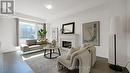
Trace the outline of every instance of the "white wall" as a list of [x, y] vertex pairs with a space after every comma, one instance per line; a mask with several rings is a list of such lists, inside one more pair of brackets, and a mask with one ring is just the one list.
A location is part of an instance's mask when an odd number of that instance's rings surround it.
[[[113, 43], [112, 37], [111, 39], [113, 33], [118, 33], [118, 42], [117, 40], [118, 45], [117, 46], [118, 50], [117, 53], [118, 51], [118, 56], [117, 58], [118, 64], [124, 66], [124, 63], [127, 63], [125, 62], [127, 57], [126, 58], [127, 53], [126, 44], [127, 44], [126, 39], [126, 20], [125, 22], [126, 18], [126, 1], [124, 0], [114, 0], [113, 2], [113, 0], [105, 4], [95, 7], [92, 8], [69, 16], [52, 21], [50, 21], [51, 27], [52, 28], [59, 27], [57, 28], [61, 29], [62, 24], [70, 22], [75, 22], [76, 28], [75, 33], [80, 35], [80, 45], [82, 45], [82, 24], [85, 23], [95, 21], [100, 21], [100, 41], [101, 45], [100, 46], [96, 46], [97, 50], [97, 56], [108, 58], [109, 58], [109, 62], [112, 63], [114, 62], [113, 53], [113, 48], [112, 41]], [[115, 18], [117, 19], [115, 22]]]
[[75, 27], [76, 31], [75, 29], [75, 34], [79, 34], [80, 36], [80, 45], [82, 45], [82, 24], [85, 23], [95, 21], [100, 21], [100, 27], [101, 25], [100, 30], [100, 40], [101, 46], [97, 46], [97, 56], [104, 57], [108, 58], [108, 53], [109, 47], [108, 49], [109, 45], [108, 46], [109, 41], [108, 43], [109, 37], [108, 39], [109, 33], [108, 35], [109, 31], [109, 20], [108, 7], [106, 5], [103, 5], [96, 7], [82, 12], [69, 16], [59, 19], [55, 20], [52, 22], [50, 23], [52, 24], [51, 28], [59, 27], [60, 30], [62, 26], [62, 24], [70, 22], [75, 22]]
[[6, 17], [13, 18], [17, 18], [30, 21], [40, 23], [44, 23], [45, 21], [45, 20], [40, 18], [28, 15], [22, 13], [16, 12], [14, 13], [16, 14], [11, 15], [7, 14], [7, 15], [0, 14], [0, 17]]
[[46, 38], [49, 39], [47, 40], [51, 42], [50, 38], [51, 40], [51, 31], [50, 24], [49, 23], [45, 23], [48, 25], [46, 25], [46, 29], [47, 33], [46, 34]]
[[128, 48], [128, 52], [127, 50], [128, 54], [128, 61], [130, 61], [130, 0], [127, 0], [127, 30], [128, 28], [127, 32], [128, 30], [127, 39], [128, 43], [127, 44]]
[[12, 18], [8, 18], [0, 17], [0, 38], [1, 46], [0, 51], [6, 52], [8, 51], [12, 51], [16, 48], [14, 48], [16, 45], [16, 19]]

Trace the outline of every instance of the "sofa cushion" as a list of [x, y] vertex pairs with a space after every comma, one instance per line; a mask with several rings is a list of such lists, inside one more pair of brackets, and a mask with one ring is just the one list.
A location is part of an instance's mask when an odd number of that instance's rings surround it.
[[42, 46], [40, 45], [31, 45], [33, 46], [29, 46], [29, 47], [31, 50], [42, 49]]
[[30, 46], [35, 45], [36, 45], [37, 41], [38, 40], [26, 40], [26, 44]]
[[42, 45], [44, 44], [40, 41], [38, 41], [37, 40], [36, 45]]
[[81, 48], [74, 48], [72, 47], [69, 52], [66, 58], [68, 60], [70, 60], [72, 53], [73, 53], [79, 50]]

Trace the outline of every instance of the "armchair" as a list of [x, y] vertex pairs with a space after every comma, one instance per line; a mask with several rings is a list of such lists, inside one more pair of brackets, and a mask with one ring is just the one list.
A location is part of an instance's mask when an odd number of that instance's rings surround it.
[[126, 66], [127, 69], [130, 73], [130, 61]]
[[90, 67], [91, 69], [92, 65], [93, 67], [96, 61], [95, 57], [96, 59], [96, 53], [95, 55], [96, 48], [92, 45], [87, 45], [86, 47], [80, 48], [81, 49], [73, 53], [72, 54], [70, 60], [66, 59], [66, 55], [62, 56], [61, 55], [58, 59], [58, 65], [57, 65], [59, 70], [60, 70], [64, 67], [70, 69], [68, 70], [73, 70], [78, 68], [79, 69], [79, 73], [89, 73], [90, 71]]

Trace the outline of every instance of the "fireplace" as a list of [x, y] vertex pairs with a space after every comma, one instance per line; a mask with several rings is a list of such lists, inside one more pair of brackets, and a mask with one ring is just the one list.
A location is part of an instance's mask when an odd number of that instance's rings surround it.
[[60, 38], [59, 41], [59, 45], [62, 49], [66, 50], [70, 50], [67, 48], [74, 47], [79, 47], [79, 35], [77, 34], [62, 34], [58, 37]]
[[71, 48], [72, 47], [72, 43], [69, 41], [62, 41], [62, 47], [67, 48]]

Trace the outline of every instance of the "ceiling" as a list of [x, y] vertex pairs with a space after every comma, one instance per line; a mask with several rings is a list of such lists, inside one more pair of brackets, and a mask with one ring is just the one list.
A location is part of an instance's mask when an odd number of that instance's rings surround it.
[[[110, 0], [15, 0], [15, 11], [19, 13], [21, 13], [32, 16], [47, 20], [51, 20], [67, 16], [78, 12], [86, 10], [86, 9], [94, 7], [102, 4], [107, 2], [108, 1]], [[45, 7], [46, 4], [51, 4], [53, 8], [49, 10], [46, 8]]]

